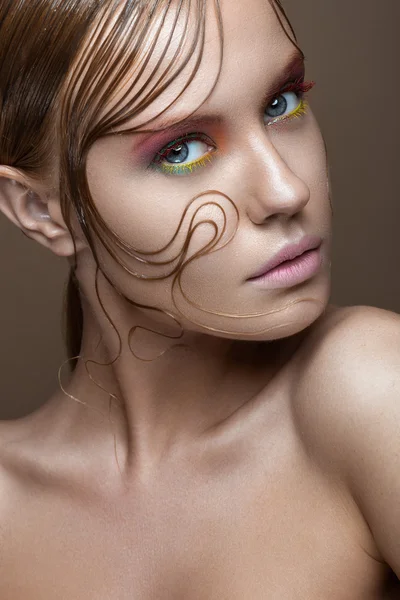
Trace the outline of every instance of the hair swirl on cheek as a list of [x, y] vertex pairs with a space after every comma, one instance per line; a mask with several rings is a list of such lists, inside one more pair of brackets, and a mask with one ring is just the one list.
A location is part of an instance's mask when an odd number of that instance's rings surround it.
[[[108, 252], [128, 274], [138, 279], [149, 281], [159, 281], [173, 277], [172, 288], [172, 296], [173, 304], [177, 312], [192, 323], [207, 331], [235, 336], [244, 333], [228, 326], [222, 329], [210, 326], [185, 314], [179, 306], [179, 297], [192, 307], [200, 312], [229, 320], [245, 320], [263, 317], [285, 311], [289, 307], [301, 301], [293, 301], [280, 308], [264, 312], [245, 314], [235, 314], [208, 309], [190, 299], [183, 289], [182, 282], [182, 276], [186, 268], [193, 262], [213, 253], [220, 251], [234, 239], [240, 223], [240, 216], [239, 211], [233, 200], [224, 193], [216, 190], [208, 190], [194, 197], [184, 211], [177, 229], [169, 242], [161, 250], [151, 251], [135, 249], [126, 246], [120, 239], [116, 245], [128, 255], [143, 264], [154, 267], [160, 267], [178, 262], [170, 271], [161, 275], [145, 275], [130, 268], [117, 257], [115, 250], [107, 241], [103, 242]], [[168, 335], [159, 331], [141, 326], [134, 326], [129, 332], [128, 338], [130, 350], [136, 358], [145, 362], [151, 362], [164, 355], [168, 349], [151, 359], [141, 357], [132, 347], [134, 335], [139, 329], [174, 339], [180, 339], [183, 335], [183, 328], [175, 316], [157, 307], [140, 304], [126, 297], [110, 279], [103, 270], [98, 269], [114, 289], [132, 305], [138, 308], [151, 310], [159, 312], [170, 317], [180, 329], [180, 333], [176, 336]], [[158, 261], [151, 258], [163, 253], [172, 246], [184, 224], [187, 215], [190, 209], [197, 200], [205, 200], [200, 206], [196, 208], [190, 220], [187, 234], [183, 244], [177, 255], [167, 261]], [[194, 237], [198, 228], [204, 225], [210, 225], [214, 231], [212, 239], [193, 255], [187, 259], [190, 243]], [[196, 222], [196, 218], [202, 209], [211, 207], [218, 210], [222, 217], [222, 227], [219, 226], [216, 220], [204, 219]], [[229, 203], [235, 215], [235, 228], [226, 241], [222, 241], [227, 231], [228, 214], [222, 205], [223, 201]], [[279, 325], [264, 327], [248, 335], [259, 335], [288, 325], [284, 323]], [[219, 196], [220, 202], [213, 200], [206, 201], [207, 196]], [[178, 345], [188, 347], [182, 343]]]
[[[119, 338], [119, 353], [108, 364], [86, 359], [84, 363], [89, 377], [101, 389], [109, 393], [110, 405], [119, 399], [95, 381], [89, 370], [89, 364], [107, 367], [114, 365], [122, 355], [122, 339], [100, 296], [99, 275], [103, 276], [121, 297], [135, 307], [162, 313], [171, 319], [180, 331], [174, 336], [137, 325], [128, 332], [129, 349], [135, 358], [144, 362], [155, 361], [172, 348], [185, 345], [176, 344], [151, 359], [140, 356], [135, 343], [135, 335], [140, 329], [176, 341], [183, 337], [185, 331], [176, 316], [158, 307], [142, 305], [125, 296], [110, 279], [102, 267], [96, 249], [96, 242], [100, 242], [111, 257], [128, 273], [137, 279], [155, 281], [172, 277], [172, 301], [177, 312], [199, 327], [214, 334], [236, 335], [241, 333], [229, 325], [231, 320], [255, 319], [283, 311], [300, 301], [295, 301], [282, 308], [263, 313], [247, 314], [233, 314], [213, 311], [196, 303], [187, 296], [182, 284], [182, 276], [186, 268], [194, 261], [220, 250], [232, 241], [238, 229], [240, 220], [237, 206], [225, 193], [215, 190], [208, 190], [198, 195], [189, 202], [174, 233], [166, 246], [157, 250], [136, 249], [126, 243], [106, 223], [98, 212], [90, 192], [87, 176], [87, 158], [92, 145], [100, 138], [119, 133], [140, 133], [152, 130], [147, 127], [181, 98], [194, 79], [203, 60], [206, 26], [206, 8], [213, 5], [220, 39], [220, 65], [214, 81], [203, 102], [210, 97], [218, 81], [223, 64], [224, 42], [221, 10], [219, 0], [180, 0], [176, 3], [154, 0], [150, 3], [127, 2], [121, 10], [119, 1], [108, 0], [103, 3], [106, 9], [90, 35], [90, 44], [83, 44], [81, 53], [73, 69], [61, 101], [60, 142], [61, 151], [60, 168], [60, 195], [63, 214], [73, 236], [71, 224], [71, 209], [75, 213], [92, 252], [96, 265], [95, 289], [97, 298], [108, 321]], [[172, 102], [154, 118], [137, 127], [122, 129], [128, 123], [142, 114], [183, 71], [193, 63], [186, 83]], [[131, 269], [117, 257], [116, 248], [140, 263], [153, 267], [174, 265], [167, 274], [150, 276]], [[177, 255], [167, 261], [155, 260], [173, 244], [186, 221], [190, 210], [195, 203], [204, 200], [190, 218], [186, 237]], [[166, 20], [175, 8], [172, 25], [161, 56], [144, 82], [144, 73], [160, 41], [160, 35]], [[199, 227], [205, 224], [210, 225], [214, 231], [213, 238], [192, 256], [188, 257], [189, 245]], [[213, 219], [195, 221], [203, 207], [212, 207], [221, 213], [222, 228]], [[176, 28], [184, 20], [184, 33], [172, 58], [165, 65], [165, 58], [172, 42], [176, 37]], [[222, 329], [201, 322], [201, 314], [211, 315], [226, 319], [227, 325]], [[131, 82], [121, 98], [111, 106], [104, 106], [105, 102], [128, 78]], [[223, 204], [228, 204], [235, 214], [236, 223], [232, 234], [226, 237], [228, 217]], [[269, 0], [287, 36], [284, 24], [286, 17], [279, 0]], [[186, 316], [182, 307], [182, 300], [199, 312], [199, 319]], [[143, 60], [132, 78], [132, 66], [140, 55]], [[257, 331], [255, 335], [286, 326], [282, 324]], [[143, 46], [151, 34], [152, 44], [143, 53]], [[79, 402], [63, 389], [59, 372], [60, 386], [67, 395]], [[77, 262], [76, 258], [72, 272], [76, 272]], [[193, 40], [189, 41], [189, 32], [193, 33]], [[69, 358], [73, 361], [84, 356]]]
[[[108, 135], [154, 131], [148, 128], [153, 120], [165, 113], [181, 98], [194, 79], [203, 59], [207, 5], [214, 9], [220, 44], [220, 65], [214, 81], [204, 101], [211, 95], [220, 75], [223, 59], [223, 28], [219, 0], [179, 0], [175, 3], [163, 0], [154, 0], [145, 3], [128, 2], [121, 5], [120, 0], [100, 0], [93, 24], [87, 37], [82, 39], [63, 92], [60, 96], [59, 144], [60, 148], [60, 196], [62, 213], [74, 240], [71, 215], [74, 211], [91, 250], [96, 264], [95, 289], [97, 298], [106, 318], [118, 337], [119, 349], [115, 358], [106, 364], [69, 352], [69, 358], [60, 368], [58, 376], [60, 387], [67, 396], [80, 403], [87, 404], [68, 393], [62, 385], [61, 372], [65, 364], [70, 363], [75, 367], [77, 359], [82, 358], [88, 377], [101, 389], [109, 394], [109, 418], [111, 423], [111, 409], [114, 402], [121, 403], [119, 398], [96, 382], [89, 370], [89, 364], [107, 367], [114, 365], [122, 355], [122, 338], [101, 298], [99, 287], [99, 275], [109, 279], [101, 266], [96, 247], [96, 240], [121, 264], [115, 253], [115, 245], [134, 257], [135, 249], [128, 246], [107, 225], [97, 210], [90, 192], [87, 176], [87, 159], [90, 149], [97, 140]], [[140, 116], [186, 68], [190, 70], [187, 81], [171, 103], [152, 119], [137, 127], [126, 128], [126, 124]], [[160, 35], [167, 18], [172, 16], [172, 20], [162, 53], [146, 80], [144, 75], [157, 46], [161, 44]], [[70, 322], [81, 326], [71, 331], [67, 328], [70, 349], [81, 347], [83, 319], [70, 314]], [[181, 332], [176, 336], [163, 335], [172, 339], [181, 339], [184, 329], [175, 317], [156, 307], [137, 305], [137, 307], [164, 313], [172, 319]], [[107, 105], [106, 99], [115, 96], [114, 92], [127, 80], [131, 82], [121, 98], [112, 107]], [[183, 22], [183, 29], [178, 46], [171, 59], [164, 61], [172, 42], [177, 39], [177, 26]], [[75, 263], [71, 270], [71, 277], [78, 294], [82, 294], [76, 274], [78, 257], [75, 251]], [[113, 288], [128, 302], [135, 304], [110, 282]], [[134, 329], [129, 334], [129, 348]], [[132, 76], [132, 69], [136, 64], [137, 69]], [[149, 39], [153, 40], [150, 46], [146, 45]], [[145, 360], [133, 351], [138, 359]], [[138, 272], [132, 276], [141, 277]], [[183, 264], [182, 259], [176, 269]]]

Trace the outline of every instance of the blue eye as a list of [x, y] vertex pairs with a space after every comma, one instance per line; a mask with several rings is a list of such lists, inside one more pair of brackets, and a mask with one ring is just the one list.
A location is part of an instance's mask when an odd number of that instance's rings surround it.
[[[187, 161], [190, 154], [190, 143], [186, 142], [176, 147], [171, 149], [165, 156], [165, 162], [172, 164], [181, 164]], [[193, 141], [192, 144], [193, 146]]]
[[169, 144], [157, 154], [150, 167], [163, 173], [174, 175], [184, 175], [192, 173], [197, 168], [206, 166], [207, 163], [211, 161], [211, 154], [216, 151], [215, 147], [209, 138], [203, 134], [198, 133], [194, 133], [173, 141]]
[[168, 151], [164, 153], [162, 162], [164, 162], [170, 165], [179, 165], [181, 166], [187, 163], [195, 163], [210, 152], [210, 145], [200, 140], [187, 140], [189, 141], [182, 142], [168, 150]]
[[300, 78], [295, 81], [288, 83], [286, 87], [270, 102], [265, 111], [265, 121], [267, 125], [273, 125], [278, 122], [301, 117], [307, 113], [308, 104], [306, 100], [306, 94], [315, 86], [315, 81], [305, 82], [303, 78]]
[[282, 117], [286, 115], [286, 113], [290, 114], [296, 111], [296, 110], [300, 105], [302, 101], [295, 92], [290, 91], [283, 93], [275, 98], [272, 103], [268, 106], [265, 112], [266, 115], [271, 118], [274, 119]]

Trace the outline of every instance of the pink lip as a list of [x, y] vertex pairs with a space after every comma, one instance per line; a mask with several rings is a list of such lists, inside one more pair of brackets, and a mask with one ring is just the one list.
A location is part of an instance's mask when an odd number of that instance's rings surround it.
[[292, 260], [300, 256], [306, 252], [320, 247], [322, 243], [322, 238], [318, 236], [312, 236], [310, 235], [303, 238], [300, 243], [287, 245], [279, 252], [256, 273], [248, 279], [251, 280], [261, 277], [284, 262]]

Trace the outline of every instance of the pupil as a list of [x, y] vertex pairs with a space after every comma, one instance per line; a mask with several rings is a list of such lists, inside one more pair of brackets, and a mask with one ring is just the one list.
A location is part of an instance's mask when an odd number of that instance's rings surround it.
[[284, 96], [282, 95], [280, 96], [273, 101], [267, 111], [269, 117], [278, 117], [283, 115], [286, 111], [288, 107], [288, 103]]
[[189, 151], [188, 144], [185, 143], [175, 148], [170, 150], [170, 151], [166, 157], [167, 162], [174, 164], [182, 163], [186, 161], [189, 155]]

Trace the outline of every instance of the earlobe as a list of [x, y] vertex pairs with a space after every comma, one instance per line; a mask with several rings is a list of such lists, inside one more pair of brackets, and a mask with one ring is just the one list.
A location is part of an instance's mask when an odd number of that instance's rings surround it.
[[18, 172], [10, 173], [11, 169], [0, 167], [0, 209], [25, 235], [51, 250], [55, 255], [67, 257], [74, 255], [74, 244], [70, 233], [62, 217], [58, 201], [51, 199], [47, 193], [34, 182], [30, 182]]

